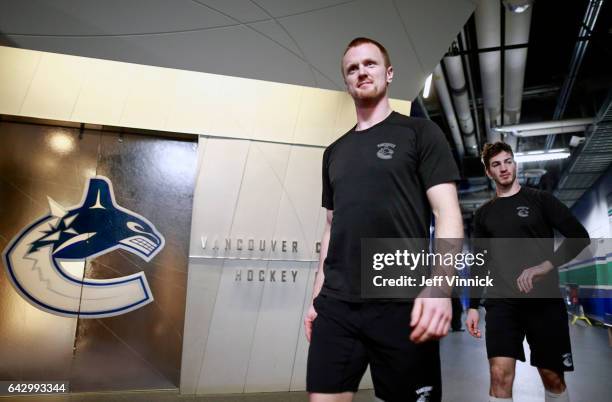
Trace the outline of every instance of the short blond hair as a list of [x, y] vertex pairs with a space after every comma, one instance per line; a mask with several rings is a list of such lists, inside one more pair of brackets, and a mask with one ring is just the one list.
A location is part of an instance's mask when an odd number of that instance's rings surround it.
[[[392, 65], [390, 59], [388, 52], [384, 46], [376, 40], [365, 37], [357, 37], [350, 42], [347, 46], [343, 54], [342, 59], [350, 49], [359, 46], [363, 44], [371, 44], [377, 47], [380, 51], [382, 53], [385, 65], [385, 69]], [[344, 69], [341, 60], [341, 68], [342, 74], [344, 77]]]

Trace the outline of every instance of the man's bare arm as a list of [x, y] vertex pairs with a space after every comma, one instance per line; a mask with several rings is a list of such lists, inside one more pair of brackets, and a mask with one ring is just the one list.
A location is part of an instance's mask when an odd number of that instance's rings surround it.
[[312, 302], [320, 292], [324, 282], [324, 262], [327, 256], [332, 222], [333, 218], [333, 210], [326, 210], [326, 220], [321, 241], [319, 261], [314, 283], [311, 303], [304, 319], [305, 331], [307, 339], [310, 342], [312, 330], [312, 324], [317, 315]]
[[[450, 299], [441, 297], [427, 297], [431, 289], [425, 289], [415, 301], [411, 317], [411, 324], [413, 330], [409, 339], [418, 343], [433, 339], [438, 339], [448, 334], [452, 312]], [[455, 183], [443, 183], [429, 188], [426, 193], [435, 218], [435, 229], [436, 239], [449, 239], [450, 243], [457, 242], [463, 238], [463, 222], [458, 200]]]
[[333, 218], [333, 210], [326, 210], [326, 221], [324, 226], [324, 230], [322, 236], [320, 248], [320, 254], [317, 272], [316, 271], [311, 302], [319, 293], [323, 285], [324, 279], [324, 270], [323, 268], [325, 259], [327, 256], [328, 249], [330, 237], [331, 225]]
[[428, 189], [426, 193], [431, 206], [435, 219], [435, 228], [436, 238], [447, 239], [463, 239], [463, 221], [458, 199], [456, 187], [455, 183], [442, 183]]

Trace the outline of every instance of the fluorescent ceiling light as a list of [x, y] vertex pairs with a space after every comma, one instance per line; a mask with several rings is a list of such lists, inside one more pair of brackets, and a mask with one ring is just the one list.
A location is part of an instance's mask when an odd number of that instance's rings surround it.
[[526, 11], [531, 5], [533, 1], [531, 0], [504, 0], [503, 2], [506, 7], [508, 11], [515, 13], [522, 13]]
[[543, 161], [564, 159], [570, 157], [570, 152], [566, 149], [554, 149], [547, 151], [535, 151], [516, 153], [514, 158], [517, 163], [521, 163]]
[[515, 13], [522, 13], [528, 9], [529, 7], [529, 5], [524, 5], [520, 6], [510, 7], [510, 10]]
[[431, 86], [432, 74], [431, 74], [426, 78], [425, 85], [423, 91], [423, 98], [428, 98], [430, 91]]

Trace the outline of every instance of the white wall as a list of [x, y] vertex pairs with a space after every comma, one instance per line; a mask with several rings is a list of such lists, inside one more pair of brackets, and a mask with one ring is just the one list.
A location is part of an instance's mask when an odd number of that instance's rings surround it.
[[[216, 136], [326, 146], [354, 124], [355, 118], [352, 100], [343, 92], [218, 75], [20, 49], [0, 46], [0, 114], [94, 124]], [[392, 99], [393, 109], [409, 115], [410, 102]]]
[[[191, 245], [181, 388], [182, 393], [199, 394], [304, 390], [307, 346], [302, 327], [302, 318], [309, 304], [318, 257], [315, 246], [321, 235], [325, 217], [324, 210], [320, 207], [321, 187], [320, 173], [323, 148], [244, 140], [224, 139], [201, 136], [199, 149], [200, 165], [195, 195]], [[298, 252], [269, 249], [271, 239], [298, 243]], [[235, 250], [237, 238], [255, 239], [256, 250]], [[268, 241], [265, 253], [257, 250], [260, 238]], [[214, 238], [219, 239], [220, 250], [209, 249]], [[224, 238], [232, 239], [232, 250], [225, 251]], [[247, 270], [254, 270], [254, 281], [247, 281]], [[207, 248], [203, 250], [201, 239], [204, 235], [208, 239]], [[281, 280], [284, 269], [287, 273], [286, 282]], [[367, 375], [363, 386], [371, 385]], [[237, 271], [241, 272], [241, 280], [236, 280]]]
[[[320, 206], [321, 189], [320, 177], [323, 148], [355, 124], [354, 106], [350, 97], [342, 92], [201, 73], [4, 47], [0, 47], [0, 114], [144, 129], [199, 134], [199, 160], [194, 202], [181, 379], [181, 393], [253, 392], [299, 390], [304, 389], [307, 344], [302, 329], [302, 317], [309, 302], [318, 256], [314, 248], [322, 233], [324, 214]], [[201, 249], [202, 235], [209, 240], [229, 238], [298, 242], [298, 252], [267, 249], [265, 253], [233, 250], [228, 252]], [[295, 281], [236, 281], [237, 269], [246, 277], [249, 268], [267, 275], [282, 275], [283, 270], [296, 272]], [[392, 108], [409, 115], [410, 102], [392, 99]], [[371, 387], [370, 376], [366, 375], [362, 386]]]

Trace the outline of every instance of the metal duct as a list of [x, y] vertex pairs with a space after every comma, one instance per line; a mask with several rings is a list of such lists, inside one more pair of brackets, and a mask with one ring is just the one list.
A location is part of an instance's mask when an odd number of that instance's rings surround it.
[[[527, 47], [523, 48], [505, 50], [504, 69], [504, 124], [516, 124], [520, 122], [521, 106], [523, 91], [525, 70], [527, 57]], [[528, 43], [532, 13], [533, 7], [528, 7], [521, 12], [505, 11], [505, 45], [508, 46], [524, 44]], [[507, 137], [506, 141], [516, 152], [517, 140], [517, 136], [511, 135]]]
[[525, 179], [538, 178], [538, 179], [542, 177], [543, 175], [547, 173], [547, 170], [543, 169], [526, 169], [523, 171], [523, 175]]
[[469, 194], [487, 190], [489, 187], [489, 186], [485, 184], [485, 185], [472, 186], [466, 189], [460, 189], [458, 190], [458, 194]]
[[[501, 81], [500, 77], [501, 63], [501, 55], [499, 50], [483, 52], [479, 53], [479, 60], [481, 76], [484, 110], [484, 116], [487, 133], [487, 141], [491, 143], [501, 140], [500, 134], [492, 130], [492, 128], [501, 125]], [[500, 5], [498, 0], [480, 0], [475, 11], [475, 18], [478, 49], [500, 47]]]
[[601, 175], [608, 171], [612, 162], [612, 88], [608, 94], [595, 119], [595, 124], [587, 131], [585, 143], [575, 151], [560, 179], [554, 194], [570, 208], [589, 188], [594, 185]]
[[587, 126], [583, 125], [583, 126], [556, 127], [555, 128], [547, 129], [530, 130], [526, 131], [516, 132], [513, 134], [517, 137], [530, 137], [548, 135], [553, 135], [565, 133], [571, 133], [582, 132], [586, 130]]
[[[462, 58], [463, 62], [466, 72], [466, 76], [469, 88], [469, 93], [471, 104], [471, 109], [474, 113], [473, 117], [475, 122], [476, 140], [479, 147], [482, 136], [480, 130], [480, 122], [478, 108], [477, 103], [475, 98], [475, 94], [471, 70], [470, 60], [467, 54], [463, 54]], [[466, 30], [465, 25], [464, 27], [459, 35], [461, 40], [462, 51], [466, 51], [468, 49], [466, 37]]]
[[449, 86], [451, 90], [453, 102], [459, 125], [461, 129], [467, 154], [471, 156], [477, 156], [478, 152], [474, 128], [474, 123], [471, 114], [469, 105], [468, 94], [463, 67], [462, 65], [461, 56], [447, 56], [443, 58], [448, 78]]
[[[564, 113], [584, 56], [587, 48], [601, 8], [604, 0], [590, 0], [583, 18], [578, 35], [578, 39], [575, 45], [570, 64], [569, 70], [560, 92], [555, 110], [553, 115], [553, 119], [560, 119]], [[545, 149], [549, 149], [553, 147], [554, 140], [554, 136], [549, 136], [546, 141]]]
[[460, 161], [463, 158], [465, 152], [463, 143], [456, 118], [447, 87], [445, 78], [440, 63], [434, 69], [432, 78], [437, 95], [442, 107], [454, 141]]
[[522, 137], [542, 135], [575, 132], [584, 131], [588, 125], [594, 124], [595, 120], [594, 118], [582, 118], [578, 119], [558, 120], [543, 122], [522, 124], [506, 125], [494, 128], [494, 131], [501, 133], [512, 133], [517, 136]]

